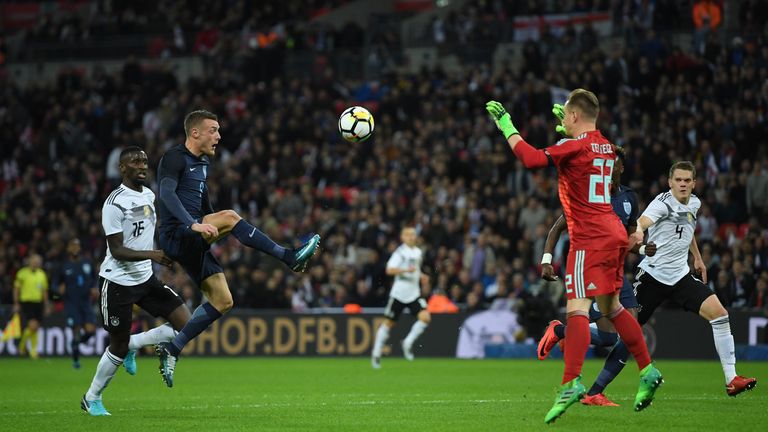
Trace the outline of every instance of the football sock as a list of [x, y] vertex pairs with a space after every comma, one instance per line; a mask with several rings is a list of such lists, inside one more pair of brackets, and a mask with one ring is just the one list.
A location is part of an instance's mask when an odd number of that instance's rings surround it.
[[651, 363], [649, 352], [643, 336], [642, 330], [637, 320], [626, 309], [622, 308], [620, 310], [607, 315], [614, 325], [620, 337], [624, 342], [634, 357], [640, 370], [641, 370]]
[[735, 366], [736, 362], [734, 342], [729, 323], [729, 316], [727, 315], [709, 321], [713, 330], [715, 346], [719, 356], [725, 377], [726, 385], [730, 383], [736, 375], [736, 370]]
[[376, 336], [372, 353], [372, 357], [381, 357], [384, 344], [387, 342], [389, 335], [389, 327], [382, 323], [378, 329]]
[[73, 332], [73, 335], [71, 343], [71, 347], [72, 357], [74, 362], [78, 362], [79, 360], [80, 355], [79, 346], [81, 342], [81, 336], [79, 331], [77, 332]]
[[587, 316], [583, 315], [572, 315], [567, 318], [564, 359], [565, 363], [565, 368], [563, 376], [562, 384], [565, 384], [580, 375], [581, 371], [589, 344], [589, 320]]
[[295, 260], [290, 249], [285, 248], [277, 244], [273, 241], [265, 234], [242, 218], [234, 227], [231, 233], [236, 238], [243, 244], [247, 246], [258, 250], [268, 254], [284, 262], [289, 266], [294, 264]]
[[166, 323], [142, 333], [135, 334], [130, 336], [129, 346], [129, 350], [134, 351], [139, 349], [142, 347], [150, 345], [155, 345], [161, 342], [167, 342], [173, 339], [177, 333], [173, 329], [170, 325]]
[[99, 361], [96, 372], [90, 387], [86, 394], [86, 400], [90, 401], [95, 400], [101, 400], [102, 393], [114, 376], [119, 366], [123, 363], [123, 359], [116, 356], [109, 352], [107, 348]]
[[416, 340], [424, 331], [427, 328], [428, 324], [422, 321], [417, 319], [413, 325], [410, 331], [404, 340], [404, 344], [409, 347], [413, 346], [413, 345]]
[[215, 321], [223, 315], [209, 303], [204, 303], [196, 309], [187, 323], [170, 342], [168, 348], [171, 354], [177, 357], [187, 343], [206, 329]]
[[566, 329], [564, 324], [559, 324], [554, 327], [554, 332], [556, 336], [560, 339], [564, 339], [565, 337], [565, 333]]
[[603, 368], [599, 374], [595, 382], [589, 390], [588, 395], [593, 396], [603, 392], [604, 390], [615, 378], [619, 374], [626, 364], [629, 355], [629, 351], [623, 341], [619, 339], [607, 357]]

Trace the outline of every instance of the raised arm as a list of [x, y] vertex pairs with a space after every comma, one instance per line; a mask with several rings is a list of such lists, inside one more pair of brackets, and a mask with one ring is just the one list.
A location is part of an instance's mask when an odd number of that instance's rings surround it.
[[541, 263], [542, 265], [542, 278], [549, 281], [553, 281], [558, 280], [558, 276], [554, 274], [554, 269], [551, 264], [553, 251], [556, 244], [563, 231], [566, 229], [567, 224], [564, 215], [561, 215], [555, 222], [549, 231], [544, 246], [544, 252]]
[[494, 120], [498, 128], [504, 136], [513, 152], [526, 168], [536, 168], [545, 167], [551, 164], [552, 160], [546, 152], [535, 148], [523, 140], [518, 131], [512, 123], [510, 115], [500, 103], [495, 101], [489, 101], [486, 105], [486, 109]]

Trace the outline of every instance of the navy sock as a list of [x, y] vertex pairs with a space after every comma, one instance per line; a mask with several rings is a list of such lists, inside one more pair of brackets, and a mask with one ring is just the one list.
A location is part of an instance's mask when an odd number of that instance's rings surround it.
[[231, 233], [236, 238], [243, 244], [247, 246], [258, 250], [268, 254], [290, 265], [294, 264], [293, 254], [287, 253], [288, 249], [281, 246], [272, 241], [268, 236], [242, 218], [234, 227]]
[[80, 354], [79, 349], [79, 345], [81, 342], [80, 336], [78, 335], [73, 335], [73, 338], [71, 342], [72, 357], [74, 362], [78, 362], [79, 360]]
[[566, 338], [565, 337], [565, 325], [560, 324], [555, 326], [554, 331], [555, 335], [560, 339]]
[[620, 339], [618, 341], [606, 359], [604, 366], [592, 387], [590, 389], [588, 393], [591, 396], [602, 393], [607, 386], [611, 383], [624, 367], [629, 356], [629, 351], [625, 344]]
[[204, 331], [216, 320], [223, 315], [209, 303], [205, 303], [197, 308], [193, 313], [190, 319], [185, 326], [181, 329], [170, 343], [168, 349], [173, 356], [178, 356], [188, 342]]
[[591, 345], [608, 347], [615, 345], [618, 339], [618, 335], [616, 333], [606, 332], [595, 328], [591, 328], [590, 330], [591, 342], [590, 340]]

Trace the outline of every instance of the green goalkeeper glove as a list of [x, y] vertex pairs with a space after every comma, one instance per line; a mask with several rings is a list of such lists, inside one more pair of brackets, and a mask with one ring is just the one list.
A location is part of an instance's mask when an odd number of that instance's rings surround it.
[[500, 103], [495, 101], [490, 101], [486, 103], [486, 109], [487, 111], [495, 122], [497, 127], [507, 139], [514, 134], [520, 134], [512, 123], [511, 117]]
[[564, 121], [565, 115], [564, 110], [564, 106], [559, 104], [553, 104], [552, 112], [558, 120], [559, 120], [560, 124], [556, 126], [556, 132], [561, 134], [565, 136], [568, 136], [566, 132], [565, 128], [562, 124], [563, 119]]

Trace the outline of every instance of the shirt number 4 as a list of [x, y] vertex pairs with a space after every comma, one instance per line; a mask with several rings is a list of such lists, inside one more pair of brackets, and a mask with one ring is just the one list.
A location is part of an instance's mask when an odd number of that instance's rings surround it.
[[[594, 159], [592, 164], [600, 169], [600, 174], [592, 174], [589, 178], [589, 195], [588, 202], [592, 203], [607, 204], [611, 204], [610, 187], [613, 169], [615, 161], [614, 160]], [[602, 194], [598, 195], [598, 189], [602, 189]], [[602, 188], [597, 187], [602, 183]]]

